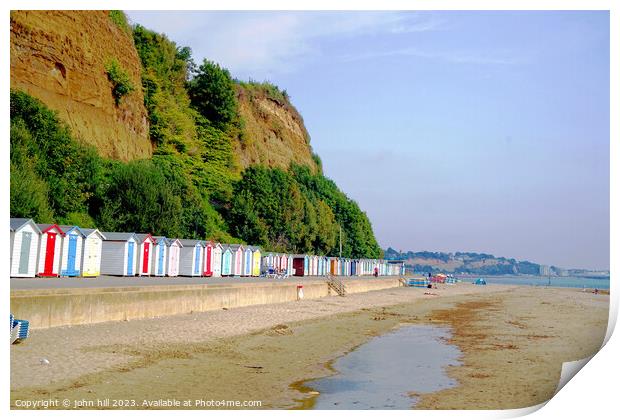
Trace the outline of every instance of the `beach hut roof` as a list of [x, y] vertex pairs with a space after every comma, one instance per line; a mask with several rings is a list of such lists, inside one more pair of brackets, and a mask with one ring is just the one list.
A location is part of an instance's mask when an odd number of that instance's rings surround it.
[[223, 248], [222, 244], [218, 242], [219, 243], [215, 243], [214, 246], [214, 248], [220, 247], [219, 248], [223, 249]]
[[190, 246], [203, 245], [203, 243], [201, 240], [189, 239], [179, 239], [180, 243], [184, 246]]
[[167, 244], [169, 239], [164, 236], [152, 236], [156, 243], [163, 242], [165, 244]]
[[10, 221], [10, 230], [12, 231], [16, 231], [23, 227], [25, 225], [30, 223], [35, 229], [38, 233], [41, 233], [41, 231], [37, 225], [32, 219], [22, 218], [11, 218]]
[[177, 238], [166, 238], [166, 245], [171, 246], [176, 243], [179, 247], [183, 247], [183, 245], [179, 239]]
[[81, 228], [82, 231], [86, 237], [90, 236], [93, 234], [99, 235], [101, 238], [105, 240], [106, 238], [103, 234], [102, 232], [95, 228], [96, 229], [90, 228]]
[[139, 242], [145, 242], [148, 240], [154, 243], [156, 242], [156, 241], [150, 233], [143, 233], [141, 234], [137, 234], [135, 235]]
[[258, 246], [248, 246], [249, 249], [253, 251], [252, 252], [260, 251], [260, 247]]
[[105, 240], [112, 241], [127, 241], [132, 238], [136, 240], [137, 240], [136, 234], [134, 233], [120, 232], [101, 232], [104, 236]]
[[74, 226], [68, 225], [59, 225], [59, 227], [66, 233], [64, 234], [68, 233], [73, 230], [77, 231], [84, 237], [86, 236], [82, 229], [81, 230], [78, 226], [72, 225]]
[[229, 246], [231, 250], [236, 251], [241, 248], [242, 249], [244, 248], [243, 245], [237, 244], [230, 244]]
[[37, 224], [38, 227], [42, 233], [43, 233], [47, 232], [55, 228], [56, 229], [63, 235], [64, 235], [64, 231], [56, 224]]

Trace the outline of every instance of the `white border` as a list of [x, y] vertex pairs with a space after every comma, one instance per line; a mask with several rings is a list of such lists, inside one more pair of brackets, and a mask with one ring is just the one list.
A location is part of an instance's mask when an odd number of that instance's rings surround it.
[[[9, 0], [1, 5], [4, 11], [0, 36], [3, 47], [2, 62], [4, 70], [1, 80], [3, 95], [1, 99], [4, 111], [0, 123], [6, 137], [2, 143], [2, 173], [9, 174], [9, 127], [8, 108], [10, 80], [9, 75], [9, 24], [8, 13], [10, 9], [64, 9], [189, 10], [203, 9], [224, 10], [264, 9], [269, 10], [513, 10], [610, 10], [611, 57], [610, 86], [611, 143], [610, 150], [611, 189], [610, 193], [611, 215], [618, 214], [618, 131], [619, 101], [618, 78], [620, 71], [618, 64], [619, 39], [618, 24], [619, 2], [611, 0], [538, 0], [504, 1], [478, 0], [474, 1], [456, 0], [436, 0], [352, 1], [348, 2], [331, 0], [302, 1], [298, 2], [267, 0], [257, 3], [235, 0], [224, 2], [195, 2], [180, 0], [174, 2], [150, 1], [96, 1], [87, 3], [74, 0], [62, 0], [54, 2]], [[577, 379], [569, 382], [544, 408], [533, 414], [532, 418], [553, 419], [560, 417], [575, 418], [609, 418], [617, 416], [618, 357], [620, 348], [617, 337], [610, 336], [618, 314], [618, 289], [612, 280], [610, 324], [607, 335], [608, 343], [588, 364], [579, 374]], [[535, 408], [511, 411], [463, 411], [437, 412], [425, 411], [355, 412], [355, 417], [368, 418], [386, 415], [397, 418], [401, 417], [450, 418], [468, 419], [513, 417], [526, 414]], [[242, 414], [260, 418], [316, 416], [317, 412], [260, 411]], [[21, 412], [11, 411], [10, 416], [29, 418], [39, 415], [61, 418], [84, 416], [82, 412]], [[620, 256], [618, 245], [618, 223], [612, 215], [610, 251], [612, 256]], [[183, 412], [183, 416], [199, 417], [214, 416], [225, 418], [237, 417], [241, 412]], [[2, 379], [1, 404], [4, 412], [9, 410], [9, 376], [5, 373]], [[143, 411], [133, 414], [139, 417], [151, 417], [170, 418], [171, 412]], [[4, 286], [1, 313], [9, 313], [9, 288]], [[7, 220], [9, 216], [9, 199], [4, 199], [1, 207], [0, 220]], [[4, 372], [8, 372], [9, 349], [4, 345], [3, 351]], [[0, 188], [8, 194], [10, 182], [6, 176], [0, 178]], [[112, 413], [100, 411], [89, 411], [87, 415], [95, 417], [107, 416]], [[8, 247], [6, 240], [1, 240], [0, 247], [3, 255], [7, 255]], [[618, 263], [617, 257], [611, 260], [611, 272], [616, 273]], [[340, 415], [337, 411], [318, 413], [318, 415]], [[4, 264], [5, 279], [9, 279], [8, 264]]]

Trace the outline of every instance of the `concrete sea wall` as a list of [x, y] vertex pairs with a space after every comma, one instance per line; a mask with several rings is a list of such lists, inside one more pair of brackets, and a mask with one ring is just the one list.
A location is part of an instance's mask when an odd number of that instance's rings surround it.
[[[37, 329], [71, 325], [79, 325], [103, 322], [139, 319], [246, 306], [293, 301], [297, 300], [297, 282], [286, 282], [203, 285], [177, 285], [126, 287], [20, 290], [11, 291], [11, 311], [17, 318], [29, 320], [32, 329]], [[400, 285], [397, 277], [374, 279], [344, 279], [347, 293], [359, 293], [396, 287]], [[303, 280], [304, 299], [312, 299], [334, 295], [324, 280]]]

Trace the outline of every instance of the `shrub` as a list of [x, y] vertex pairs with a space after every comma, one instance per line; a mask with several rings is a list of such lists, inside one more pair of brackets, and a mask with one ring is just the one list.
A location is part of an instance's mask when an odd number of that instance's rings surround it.
[[19, 217], [32, 218], [39, 223], [49, 223], [53, 221], [53, 214], [48, 203], [48, 199], [47, 184], [29, 168], [18, 168], [11, 164], [10, 189], [10, 213], [11, 217]]
[[11, 129], [10, 133], [11, 189], [11, 215], [16, 216], [37, 218], [41, 220], [51, 217], [60, 218], [72, 212], [83, 213], [88, 211], [89, 202], [100, 182], [101, 170], [101, 160], [92, 148], [79, 145], [73, 140], [67, 127], [58, 120], [57, 115], [37, 100], [22, 92], [11, 91], [10, 100], [10, 109]]
[[127, 73], [120, 65], [116, 59], [112, 59], [107, 63], [105, 67], [108, 79], [112, 84], [112, 93], [116, 103], [117, 107], [120, 103], [122, 98], [135, 90], [135, 88]]
[[313, 152], [311, 156], [316, 166], [317, 170], [318, 173], [321, 174], [323, 173], [322, 161], [319, 155]]
[[108, 15], [109, 15], [110, 20], [122, 30], [127, 33], [130, 33], [131, 28], [130, 27], [127, 21], [126, 15], [122, 11], [118, 10], [110, 10]]

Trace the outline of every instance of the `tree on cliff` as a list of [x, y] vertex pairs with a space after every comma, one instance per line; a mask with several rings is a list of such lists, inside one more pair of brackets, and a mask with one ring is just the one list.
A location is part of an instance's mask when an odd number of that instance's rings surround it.
[[338, 255], [338, 241], [339, 227], [342, 227], [343, 243], [343, 257], [364, 258], [379, 258], [380, 249], [375, 239], [368, 219], [355, 203], [339, 190], [333, 182], [319, 174], [312, 174], [308, 167], [293, 166], [290, 171], [257, 165], [246, 168], [241, 179], [234, 184], [234, 191], [227, 218], [232, 234], [250, 243], [261, 245], [268, 249], [298, 253], [315, 253], [321, 255]]
[[188, 83], [188, 90], [192, 105], [202, 115], [218, 128], [223, 129], [237, 117], [237, 102], [235, 94], [234, 83], [228, 70], [211, 61], [204, 60], [202, 65], [200, 65], [195, 75]]

